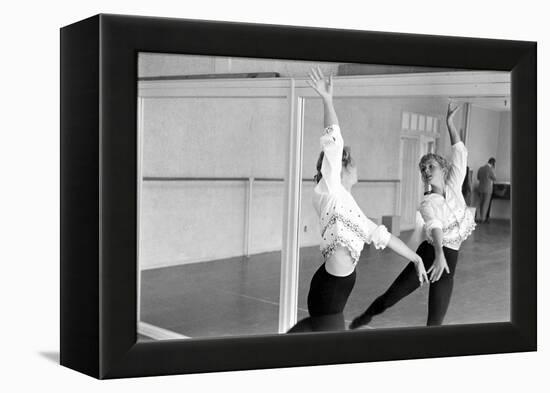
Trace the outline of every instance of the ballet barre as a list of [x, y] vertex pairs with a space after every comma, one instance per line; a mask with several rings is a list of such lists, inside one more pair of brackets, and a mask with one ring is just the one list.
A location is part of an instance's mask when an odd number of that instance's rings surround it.
[[[208, 177], [186, 176], [145, 176], [141, 179], [145, 182], [246, 182], [245, 219], [245, 230], [243, 249], [243, 254], [249, 258], [251, 254], [250, 249], [252, 229], [251, 214], [251, 209], [253, 197], [253, 189], [254, 184], [259, 182], [268, 183], [284, 183], [285, 178], [269, 177]], [[385, 184], [394, 184], [398, 186], [402, 182], [398, 179], [359, 179], [357, 183], [362, 184], [380, 183]], [[309, 178], [303, 178], [301, 182], [313, 183], [315, 179]]]
[[[249, 181], [278, 182], [282, 182], [286, 180], [282, 178], [253, 177], [188, 177], [166, 176], [145, 176], [142, 181]], [[400, 179], [359, 179], [357, 183], [400, 183]], [[305, 178], [301, 180], [304, 182], [312, 182], [315, 180]]]

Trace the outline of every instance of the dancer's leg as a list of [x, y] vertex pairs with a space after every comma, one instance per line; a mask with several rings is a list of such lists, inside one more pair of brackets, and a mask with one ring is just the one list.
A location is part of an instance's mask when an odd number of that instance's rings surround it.
[[321, 331], [341, 331], [346, 329], [344, 317], [343, 312], [340, 313], [324, 315], [313, 317], [311, 317], [311, 322], [312, 330], [316, 332]]
[[311, 321], [311, 317], [307, 317], [297, 322], [292, 328], [287, 331], [287, 333], [312, 332], [314, 330], [313, 329]]
[[301, 320], [287, 332], [290, 333], [320, 331], [330, 331], [345, 330], [345, 324], [343, 314], [343, 310], [356, 280], [356, 271], [345, 277], [333, 276], [327, 272], [323, 263], [319, 268], [314, 275], [311, 282], [307, 300], [310, 317]]
[[488, 205], [487, 212], [485, 220], [486, 223], [488, 223], [490, 219], [491, 210], [492, 202], [492, 194], [489, 194], [488, 198], [489, 200]]
[[445, 247], [443, 249], [450, 273], [444, 272], [440, 279], [434, 283], [430, 284], [428, 307], [428, 313], [427, 326], [436, 326], [442, 324], [450, 302], [454, 281], [454, 277], [458, 256], [458, 251], [452, 250]]
[[315, 332], [322, 331], [340, 331], [345, 330], [345, 323], [344, 316], [342, 312], [340, 313], [316, 316], [311, 316], [303, 319], [296, 323], [287, 333]]
[[347, 300], [354, 286], [356, 278], [356, 271], [354, 270], [350, 275], [343, 277], [335, 276], [327, 272], [323, 263], [313, 277], [311, 283], [307, 301], [308, 305], [308, 310], [311, 316], [318, 316], [342, 313], [347, 302]]
[[[374, 316], [383, 312], [411, 293], [420, 286], [418, 276], [413, 262], [410, 262], [394, 281], [385, 293], [377, 298], [367, 309], [364, 313], [354, 319], [350, 325], [350, 329], [355, 329], [360, 327], [369, 323]], [[432, 265], [435, 257], [434, 249], [429, 243], [425, 241], [418, 248], [416, 252], [422, 258], [426, 271]]]

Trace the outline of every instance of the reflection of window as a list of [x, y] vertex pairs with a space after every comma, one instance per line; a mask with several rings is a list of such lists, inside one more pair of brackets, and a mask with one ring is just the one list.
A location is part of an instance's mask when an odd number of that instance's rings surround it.
[[428, 130], [432, 130], [433, 122], [433, 117], [429, 116], [427, 116], [426, 119], [426, 129]]
[[402, 117], [402, 129], [406, 130], [409, 129], [410, 121], [410, 114], [407, 112], [403, 112]]
[[438, 128], [439, 122], [439, 118], [425, 114], [408, 112], [402, 112], [402, 116], [401, 127], [403, 132], [410, 133], [417, 133], [419, 132], [423, 134], [436, 134], [439, 132]]
[[411, 115], [411, 120], [409, 129], [412, 131], [413, 131], [417, 130], [418, 114], [414, 113], [412, 114]]
[[422, 115], [418, 115], [418, 129], [419, 131], [423, 131], [425, 130], [426, 120], [426, 116]]

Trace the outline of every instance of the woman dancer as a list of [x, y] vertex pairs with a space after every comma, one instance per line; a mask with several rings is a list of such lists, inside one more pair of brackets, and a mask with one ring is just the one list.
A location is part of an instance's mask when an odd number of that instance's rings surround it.
[[351, 157], [349, 148], [344, 146], [337, 117], [333, 105], [333, 82], [331, 76], [327, 81], [319, 68], [311, 70], [309, 85], [322, 97], [324, 109], [324, 132], [321, 138], [321, 151], [317, 164], [316, 186], [314, 190], [313, 205], [320, 219], [321, 235], [321, 251], [324, 261], [312, 278], [307, 300], [310, 317], [299, 321], [289, 332], [332, 330], [345, 330], [343, 310], [356, 279], [355, 267], [365, 242], [373, 245], [378, 249], [389, 247], [398, 254], [411, 261], [416, 268], [415, 280], [419, 286], [427, 279], [427, 274], [422, 263], [422, 259], [411, 250], [400, 240], [388, 232], [384, 226], [378, 226], [368, 219], [358, 206], [350, 192], [352, 187], [357, 181], [357, 169]]
[[[454, 125], [453, 118], [459, 107], [452, 108], [449, 102], [446, 121], [452, 147], [452, 154], [449, 162], [439, 155], [430, 153], [423, 156], [420, 161], [419, 166], [422, 178], [429, 191], [426, 192], [419, 209], [424, 221], [424, 230], [428, 240], [421, 243], [416, 252], [421, 256], [425, 267], [430, 275], [430, 282], [427, 325], [442, 325], [449, 304], [453, 287], [453, 281], [460, 245], [471, 233], [475, 227], [474, 217], [467, 208], [461, 189], [466, 172], [467, 150]], [[369, 323], [374, 316], [381, 313], [418, 288], [418, 283], [415, 276], [415, 267], [410, 263], [396, 279], [386, 292], [375, 300], [363, 313], [352, 321], [350, 328], [355, 329]]]

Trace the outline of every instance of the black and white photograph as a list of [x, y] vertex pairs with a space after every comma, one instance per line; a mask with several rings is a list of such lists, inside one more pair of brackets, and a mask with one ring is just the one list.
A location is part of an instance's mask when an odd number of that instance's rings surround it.
[[548, 390], [547, 365], [550, 358], [546, 241], [549, 217], [546, 149], [549, 145], [547, 117], [550, 26], [543, 2], [459, 1], [304, 2], [115, 0], [37, 2], [6, 2], [2, 30], [3, 117], [2, 148], [2, 283], [0, 287], [3, 345], [1, 391], [119, 392], [331, 392], [536, 392]]
[[213, 56], [139, 52], [138, 57], [138, 180], [138, 334], [141, 341], [283, 334], [510, 322], [511, 170], [511, 73], [500, 71]]

